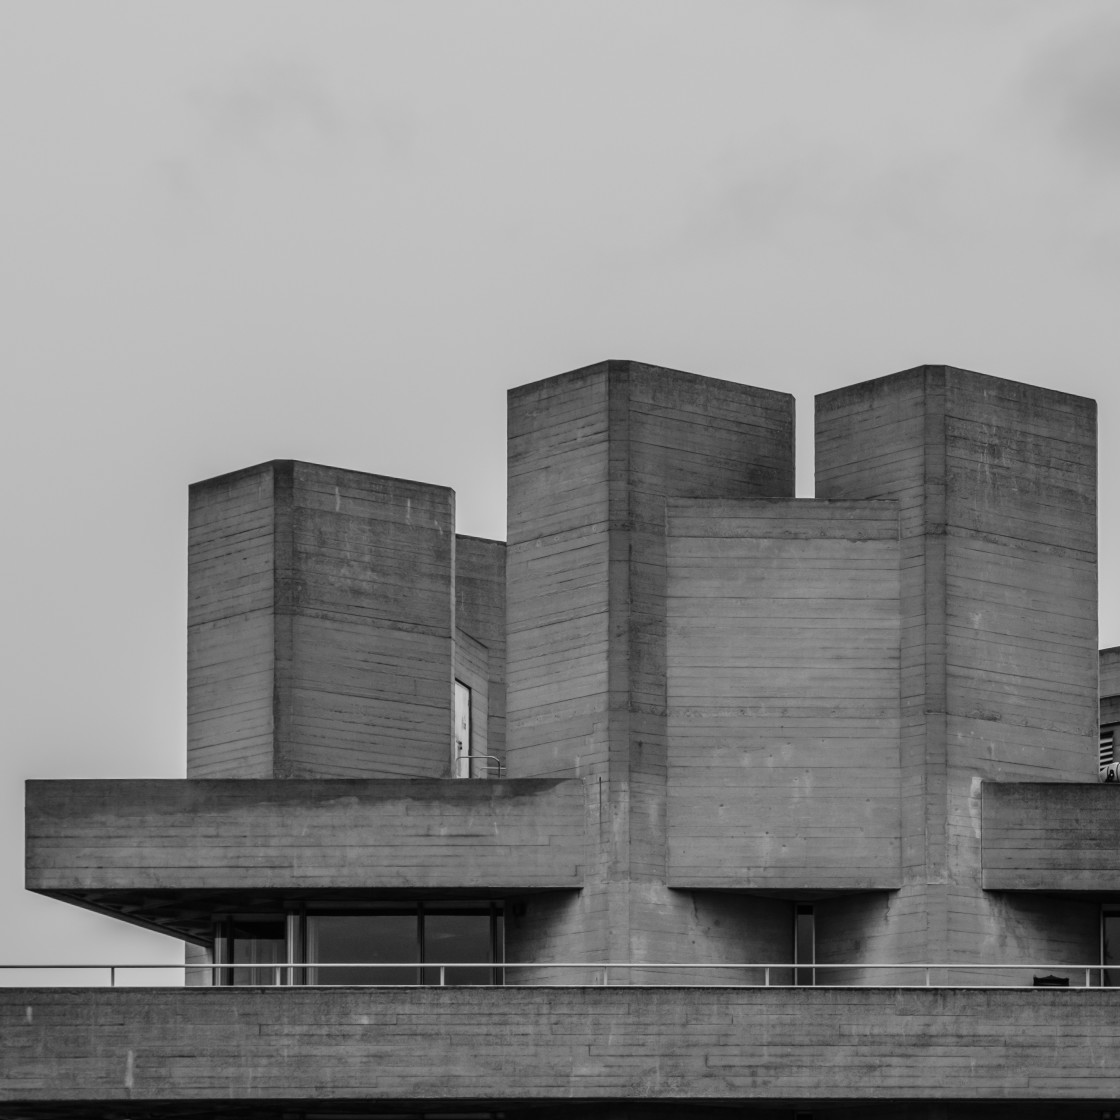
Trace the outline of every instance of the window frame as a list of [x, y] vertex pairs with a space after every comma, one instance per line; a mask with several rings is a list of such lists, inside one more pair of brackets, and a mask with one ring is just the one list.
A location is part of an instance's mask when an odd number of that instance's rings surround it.
[[[228, 966], [265, 971], [273, 977], [278, 975], [281, 986], [348, 986], [311, 981], [308, 975], [315, 963], [308, 958], [308, 919], [318, 916], [362, 917], [381, 914], [411, 916], [414, 921], [417, 950], [415, 975], [400, 984], [373, 984], [367, 986], [439, 986], [439, 969], [425, 966], [432, 957], [428, 944], [427, 918], [460, 914], [488, 918], [487, 953], [488, 977], [481, 984], [500, 985], [505, 983], [504, 954], [504, 899], [392, 899], [363, 902], [312, 901], [288, 904], [281, 910], [252, 913], [233, 911], [215, 914], [213, 920], [214, 944], [215, 984], [222, 986], [275, 986], [275, 979], [255, 978], [246, 982], [237, 980], [238, 969]], [[233, 934], [235, 923], [281, 921], [285, 932], [280, 961], [236, 962], [238, 940]], [[445, 970], [445, 986], [470, 986], [470, 982], [448, 981], [447, 974], [457, 967], [477, 972], [478, 966], [449, 964]], [[370, 962], [369, 968], [378, 968], [377, 962]]]

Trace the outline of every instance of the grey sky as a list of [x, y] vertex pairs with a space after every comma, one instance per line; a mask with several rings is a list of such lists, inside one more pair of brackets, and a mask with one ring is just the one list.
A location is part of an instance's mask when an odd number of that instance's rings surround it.
[[[605, 357], [635, 358], [798, 394], [803, 495], [810, 493], [811, 394], [924, 362], [942, 362], [1097, 397], [1104, 434], [1120, 423], [1120, 206], [1120, 7], [1110, 0], [848, 0], [401, 2], [197, 0], [0, 0], [0, 272], [5, 518], [0, 892], [8, 905], [0, 960], [176, 959], [176, 945], [20, 892], [23, 778], [181, 776], [184, 767], [186, 486], [192, 481], [273, 457], [294, 457], [454, 486], [461, 532], [504, 536], [504, 389]], [[1102, 555], [1115, 554], [1118, 499], [1107, 453], [1102, 456]], [[1102, 644], [1120, 644], [1120, 598], [1102, 580]]]

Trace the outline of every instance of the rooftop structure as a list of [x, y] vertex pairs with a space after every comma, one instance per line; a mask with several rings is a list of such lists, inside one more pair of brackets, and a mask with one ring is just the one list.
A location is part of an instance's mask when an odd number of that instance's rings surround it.
[[1092, 400], [943, 366], [924, 366], [817, 397], [815, 499], [793, 498], [793, 399], [785, 394], [627, 361], [610, 361], [514, 389], [509, 396], [509, 541], [456, 536], [452, 490], [289, 460], [262, 464], [191, 487], [187, 780], [33, 781], [27, 789], [27, 888], [183, 939], [186, 986], [134, 987], [137, 970], [114, 969], [112, 987], [0, 989], [0, 1118], [589, 1117], [1120, 1117], [1120, 784], [1104, 781], [1120, 712], [1120, 650], [1097, 655], [1096, 418]]

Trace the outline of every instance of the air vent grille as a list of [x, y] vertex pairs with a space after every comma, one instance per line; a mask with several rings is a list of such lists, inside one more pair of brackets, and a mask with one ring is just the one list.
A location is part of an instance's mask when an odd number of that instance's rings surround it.
[[1120, 779], [1115, 759], [1115, 728], [1101, 729], [1099, 741], [1099, 768], [1101, 781], [1108, 782], [1114, 782]]

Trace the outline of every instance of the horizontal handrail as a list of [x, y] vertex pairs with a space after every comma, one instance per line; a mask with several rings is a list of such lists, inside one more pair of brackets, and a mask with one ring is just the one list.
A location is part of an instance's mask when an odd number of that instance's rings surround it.
[[467, 762], [466, 772], [457, 775], [461, 778], [471, 777], [470, 770], [472, 761], [482, 759], [488, 760], [485, 767], [488, 772], [497, 769], [496, 777], [501, 779], [506, 765], [499, 756], [488, 754], [472, 754], [460, 754], [455, 757], [455, 763]]
[[[1120, 983], [1120, 966], [1099, 964], [940, 962], [721, 962], [717, 963], [624, 961], [607, 962], [569, 961], [526, 962], [518, 961], [306, 962], [170, 963], [22, 964], [0, 963], [0, 971], [105, 971], [109, 986], [116, 987], [119, 972], [167, 970], [208, 974], [212, 983], [232, 969], [272, 976], [271, 982], [258, 982], [236, 986], [339, 986], [362, 987], [399, 986], [434, 986], [428, 983], [411, 985], [306, 983], [295, 974], [307, 970], [326, 973], [338, 969], [438, 971], [438, 985], [446, 986], [448, 970], [499, 972], [503, 974], [520, 970], [588, 970], [600, 977], [592, 984], [576, 984], [570, 986], [662, 986], [638, 983], [620, 973], [670, 969], [678, 972], [749, 971], [763, 974], [760, 982], [719, 982], [720, 987], [818, 986], [853, 987], [863, 986], [980, 988], [1017, 986], [1034, 987], [1034, 980], [1051, 980], [1055, 977], [1038, 976], [1028, 985], [965, 984], [936, 978], [938, 973], [1000, 972], [1072, 973], [1085, 982], [1077, 987], [1107, 987], [1105, 974], [1114, 973]], [[877, 970], [921, 974], [918, 982], [877, 985], [871, 982], [828, 984], [823, 975], [844, 971], [873, 972]], [[784, 973], [810, 978], [809, 983], [774, 978]], [[539, 980], [523, 986], [563, 986], [562, 980], [544, 984]], [[708, 986], [676, 983], [671, 986]]]

